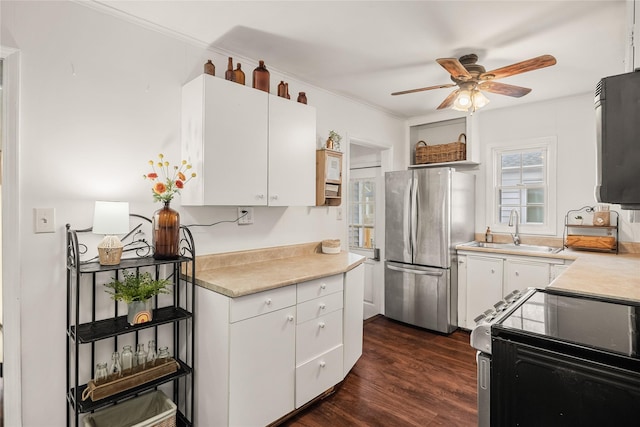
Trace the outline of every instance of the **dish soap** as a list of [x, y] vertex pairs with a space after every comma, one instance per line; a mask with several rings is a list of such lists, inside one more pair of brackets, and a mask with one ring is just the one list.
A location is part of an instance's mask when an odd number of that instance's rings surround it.
[[485, 242], [490, 243], [494, 242], [493, 241], [493, 236], [491, 232], [490, 227], [487, 227], [487, 229], [485, 235]]

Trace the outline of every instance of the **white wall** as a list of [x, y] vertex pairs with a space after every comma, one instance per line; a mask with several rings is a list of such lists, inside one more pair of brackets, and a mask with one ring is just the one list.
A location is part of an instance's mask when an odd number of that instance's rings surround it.
[[[219, 77], [226, 67], [226, 56], [72, 2], [2, 2], [1, 42], [21, 51], [20, 208], [21, 282], [4, 286], [21, 286], [22, 340], [22, 405], [24, 426], [58, 426], [65, 424], [65, 286], [64, 223], [70, 223], [75, 229], [91, 226], [94, 200], [129, 200], [132, 212], [150, 216], [159, 206], [152, 202], [149, 184], [142, 179], [149, 161], [162, 151], [172, 163], [180, 161], [180, 91], [183, 84], [201, 73], [206, 59], [213, 59]], [[255, 225], [240, 227], [234, 224], [222, 224], [212, 228], [194, 229], [197, 252], [201, 254], [289, 244], [339, 237], [347, 244], [346, 223], [336, 220], [335, 208], [314, 208], [255, 208]], [[272, 69], [272, 92], [280, 79], [288, 80], [291, 95], [306, 91], [309, 104], [317, 107], [318, 141], [324, 141], [330, 129], [382, 144], [397, 144], [396, 152], [403, 156], [405, 132], [404, 121], [279, 74]], [[180, 208], [178, 198], [172, 205], [180, 211], [183, 223], [206, 223], [235, 218], [236, 208]], [[57, 230], [55, 234], [33, 234], [32, 211], [35, 206], [56, 208]], [[249, 84], [251, 72], [259, 59], [264, 59], [269, 68], [269, 58], [240, 59]]]
[[[588, 93], [544, 102], [526, 104], [506, 109], [488, 110], [477, 113], [479, 141], [482, 158], [477, 180], [476, 233], [483, 233], [488, 223], [486, 216], [486, 180], [491, 179], [489, 146], [493, 144], [510, 143], [514, 145], [529, 139], [551, 136], [557, 137], [557, 201], [557, 218], [556, 237], [562, 237], [563, 233], [564, 216], [568, 210], [595, 205], [594, 189], [596, 182], [596, 130], [593, 94]], [[640, 223], [629, 223], [628, 214], [614, 204], [611, 208], [621, 213], [620, 241], [640, 241]]]

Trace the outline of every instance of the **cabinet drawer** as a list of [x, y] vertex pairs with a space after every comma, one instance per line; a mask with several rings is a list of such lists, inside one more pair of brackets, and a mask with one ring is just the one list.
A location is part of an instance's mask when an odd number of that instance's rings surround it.
[[288, 286], [280, 288], [266, 291], [231, 299], [230, 302], [230, 323], [267, 313], [287, 307], [292, 306], [296, 304], [296, 290], [295, 286]]
[[339, 310], [297, 325], [296, 332], [296, 366], [300, 365], [332, 348], [342, 344], [343, 336], [343, 311]]
[[338, 292], [297, 304], [297, 323], [303, 323], [307, 321], [343, 308], [343, 292]]
[[337, 275], [329, 276], [301, 283], [297, 285], [297, 301], [298, 303], [343, 290], [343, 277], [342, 273]]
[[343, 346], [340, 345], [296, 368], [296, 408], [300, 407], [330, 388], [342, 380], [343, 350]]

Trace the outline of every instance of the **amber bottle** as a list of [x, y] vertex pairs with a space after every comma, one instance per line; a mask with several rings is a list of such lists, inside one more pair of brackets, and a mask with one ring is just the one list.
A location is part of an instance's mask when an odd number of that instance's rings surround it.
[[232, 57], [228, 57], [228, 65], [227, 69], [225, 73], [225, 79], [231, 81], [235, 81], [235, 73], [233, 69], [233, 62]]
[[205, 62], [204, 69], [204, 73], [207, 74], [215, 76], [215, 66], [212, 62], [211, 60], [208, 60], [206, 64]]
[[259, 65], [253, 72], [253, 88], [254, 88], [268, 92], [270, 92], [270, 73], [266, 68], [263, 60], [259, 60]]
[[286, 87], [284, 81], [281, 81], [278, 86], [278, 88], [277, 95], [280, 97], [286, 98]]
[[245, 74], [241, 69], [241, 64], [237, 62], [237, 67], [235, 71], [234, 72], [235, 82], [236, 82], [243, 85], [245, 84]]
[[307, 98], [305, 92], [299, 92], [298, 99], [297, 97], [297, 102], [305, 104], [307, 104]]
[[288, 99], [290, 99], [289, 89], [288, 87], [288, 83], [285, 83], [285, 97]]

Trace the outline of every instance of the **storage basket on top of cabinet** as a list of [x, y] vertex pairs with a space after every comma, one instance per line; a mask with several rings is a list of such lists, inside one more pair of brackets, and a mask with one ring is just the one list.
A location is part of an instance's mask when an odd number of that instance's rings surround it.
[[462, 132], [459, 136], [457, 141], [447, 144], [429, 145], [424, 141], [420, 141], [416, 144], [415, 151], [415, 164], [439, 163], [466, 160], [466, 135]]

